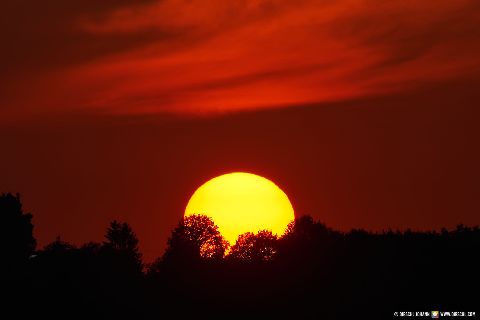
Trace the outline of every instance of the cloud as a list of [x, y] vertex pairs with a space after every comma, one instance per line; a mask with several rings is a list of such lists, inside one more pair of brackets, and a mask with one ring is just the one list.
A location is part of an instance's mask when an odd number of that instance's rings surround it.
[[141, 1], [58, 1], [9, 0], [0, 14], [5, 50], [0, 51], [2, 88], [0, 102], [9, 113], [96, 111], [115, 113], [178, 112], [207, 113], [349, 99], [411, 89], [417, 83], [445, 81], [465, 77], [479, 71], [480, 5], [476, 0], [421, 2], [409, 0], [382, 1], [378, 0], [298, 1], [145, 0]]
[[0, 13], [0, 20], [2, 24], [0, 33], [4, 42], [0, 56], [2, 60], [2, 69], [11, 71], [20, 69], [31, 68], [35, 69], [39, 68], [46, 69], [72, 63], [78, 63], [107, 54], [112, 53], [135, 44], [144, 40], [146, 36], [138, 33], [134, 36], [130, 34], [103, 36], [84, 32], [78, 25], [78, 21], [85, 17], [101, 19], [109, 15], [111, 11], [128, 6], [135, 2], [137, 7], [152, 2], [152, 0], [134, 1], [122, 0], [118, 1], [106, 0], [108, 1], [74, 0], [69, 1], [51, 0], [36, 1], [30, 0], [7, 0], [2, 3], [2, 9]]

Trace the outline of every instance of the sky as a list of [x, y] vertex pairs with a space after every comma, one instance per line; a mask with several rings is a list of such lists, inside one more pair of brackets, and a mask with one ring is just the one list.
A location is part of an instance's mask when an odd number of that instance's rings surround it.
[[2, 146], [0, 192], [21, 192], [26, 207], [34, 213], [35, 233], [41, 246], [59, 236], [76, 243], [101, 239], [109, 220], [116, 218], [129, 221], [137, 232], [146, 257], [160, 256], [171, 228], [177, 223], [192, 192], [201, 184], [214, 176], [231, 171], [249, 171], [272, 179], [290, 196], [297, 214], [308, 213], [337, 229], [362, 228], [377, 230], [388, 228], [427, 229], [479, 223], [479, 150], [480, 54], [480, 3], [475, 0], [446, 1], [374, 0], [223, 1], [219, 0], [69, 0], [5, 0], [0, 11], [0, 142]]

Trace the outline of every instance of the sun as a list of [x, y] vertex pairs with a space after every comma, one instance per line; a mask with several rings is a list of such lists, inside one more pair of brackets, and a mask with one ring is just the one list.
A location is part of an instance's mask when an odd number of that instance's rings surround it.
[[196, 190], [190, 199], [185, 211], [185, 216], [196, 214], [202, 214], [212, 218], [221, 233], [230, 244], [234, 244], [240, 234], [251, 232], [255, 233], [261, 230], [269, 230], [278, 235], [283, 234], [289, 222], [294, 221], [294, 210], [288, 197], [276, 184], [265, 178], [255, 174], [240, 172], [234, 172], [215, 177], [202, 185]]

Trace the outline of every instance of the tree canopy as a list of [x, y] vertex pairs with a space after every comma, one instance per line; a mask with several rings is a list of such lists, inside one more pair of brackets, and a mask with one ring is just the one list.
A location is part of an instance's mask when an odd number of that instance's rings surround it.
[[272, 232], [268, 230], [262, 230], [255, 234], [250, 232], [240, 235], [237, 241], [231, 248], [229, 255], [230, 258], [240, 260], [257, 262], [268, 261], [272, 260], [278, 249], [277, 246], [277, 236], [272, 234]]
[[0, 195], [0, 225], [2, 229], [0, 232], [0, 251], [3, 257], [6, 257], [5, 261], [16, 263], [23, 261], [32, 255], [36, 247], [36, 241], [33, 235], [32, 215], [29, 213], [24, 213], [23, 210], [21, 200], [19, 194], [14, 195], [10, 193], [4, 193]]
[[210, 217], [202, 215], [193, 215], [182, 218], [178, 225], [173, 231], [168, 241], [168, 246], [165, 255], [167, 259], [170, 257], [180, 255], [190, 257], [196, 259], [200, 258], [213, 259], [218, 259], [223, 257], [229, 246], [228, 242], [225, 239], [220, 233], [218, 228]]

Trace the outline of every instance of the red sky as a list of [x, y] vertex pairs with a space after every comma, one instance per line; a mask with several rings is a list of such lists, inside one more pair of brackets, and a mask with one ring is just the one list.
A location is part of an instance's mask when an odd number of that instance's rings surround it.
[[0, 191], [22, 192], [26, 206], [34, 212], [37, 237], [43, 245], [59, 234], [71, 241], [99, 240], [110, 218], [127, 219], [138, 232], [145, 254], [150, 257], [160, 254], [169, 231], [180, 216], [193, 189], [207, 179], [227, 171], [253, 171], [277, 181], [292, 199], [298, 213], [309, 213], [337, 228], [435, 228], [459, 223], [478, 224], [479, 139], [480, 63], [480, 3], [475, 0], [408, 1], [350, 0], [297, 1], [145, 0], [70, 0], [6, 0], [0, 12], [0, 141], [2, 145]]

